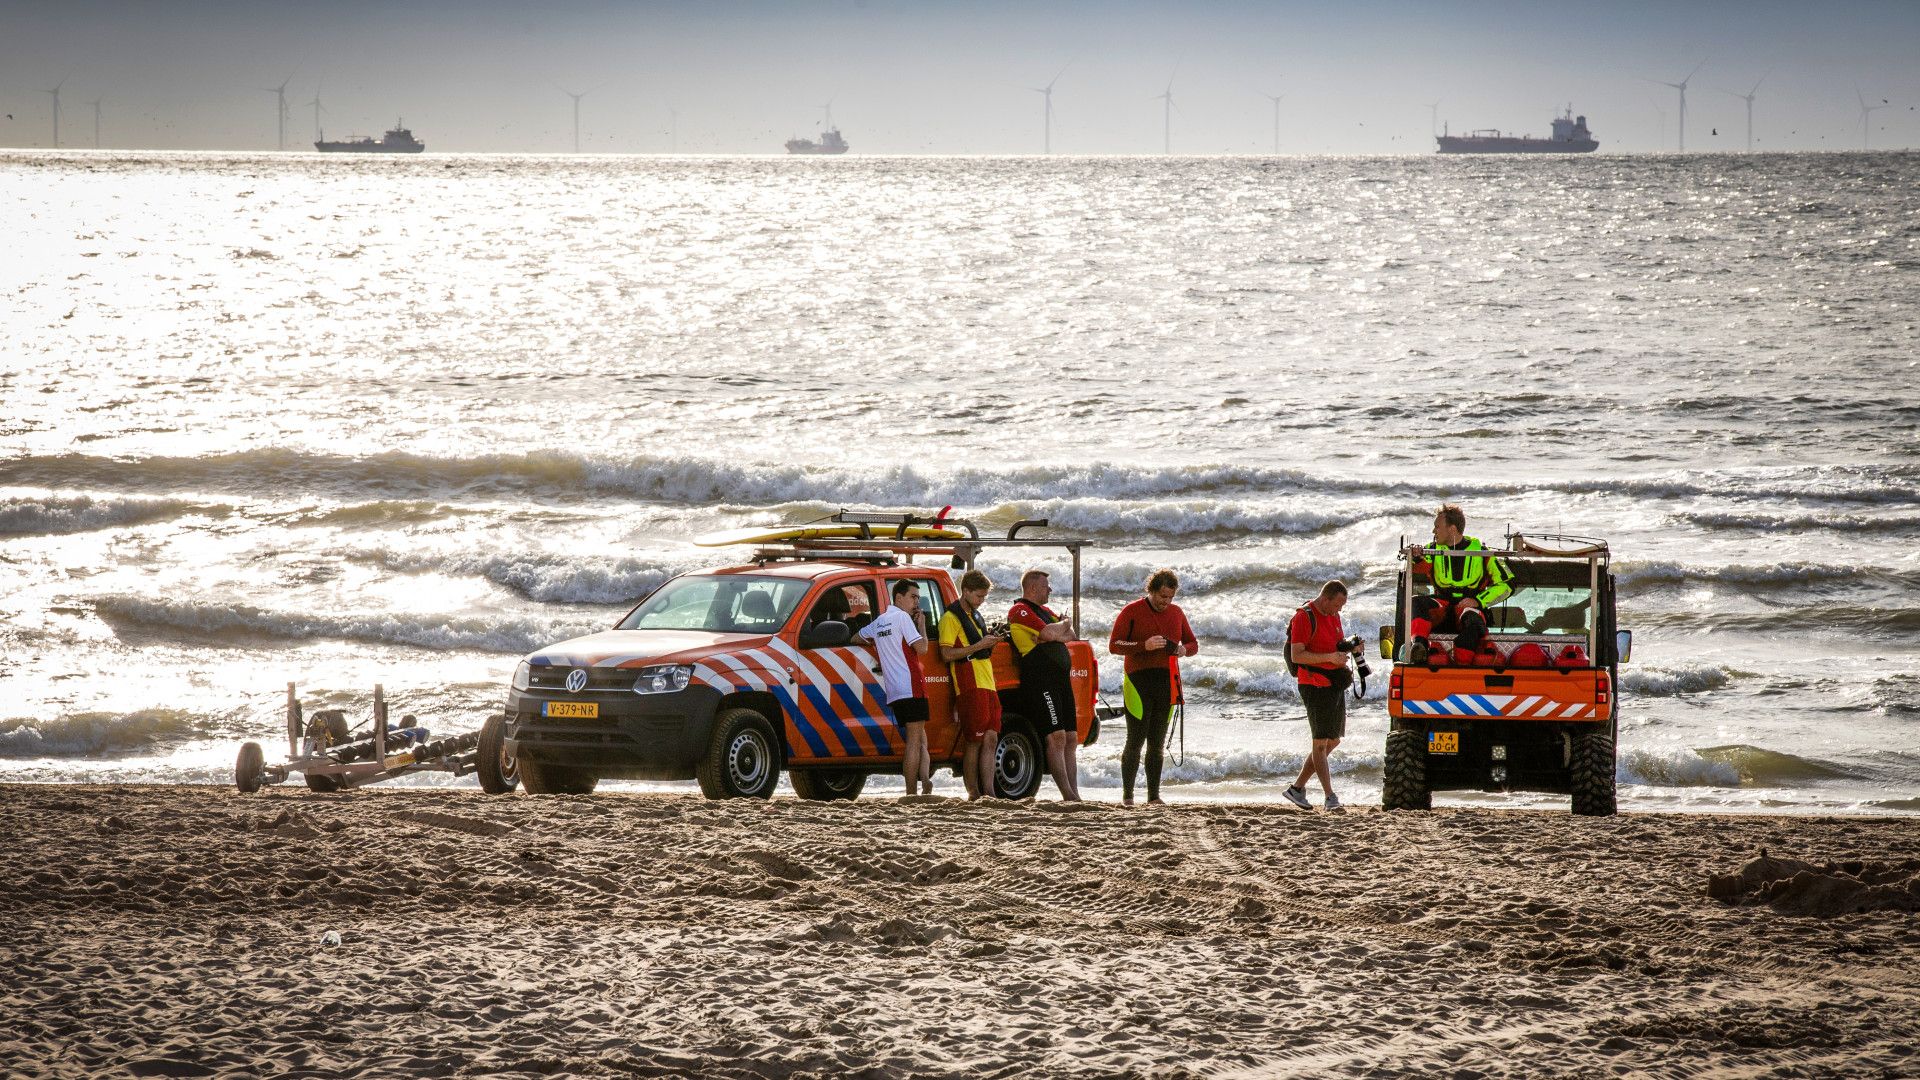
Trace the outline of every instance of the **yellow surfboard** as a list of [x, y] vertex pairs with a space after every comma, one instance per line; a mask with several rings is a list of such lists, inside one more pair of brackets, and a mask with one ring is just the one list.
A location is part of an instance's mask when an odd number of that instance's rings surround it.
[[[862, 537], [861, 526], [845, 524], [821, 524], [823, 525], [746, 527], [709, 533], [695, 538], [693, 542], [696, 546], [713, 547], [753, 544], [768, 544], [802, 540], [856, 540]], [[909, 526], [904, 531], [904, 538], [920, 540], [966, 540], [969, 534], [962, 530], [931, 526]], [[870, 527], [871, 538], [875, 540], [897, 539], [898, 526], [876, 524]]]

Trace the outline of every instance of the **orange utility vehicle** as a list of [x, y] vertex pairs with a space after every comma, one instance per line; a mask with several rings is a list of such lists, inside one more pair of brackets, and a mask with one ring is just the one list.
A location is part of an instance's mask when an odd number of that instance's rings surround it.
[[1408, 628], [1414, 597], [1434, 591], [1426, 560], [1401, 567], [1395, 623], [1381, 628], [1381, 657], [1395, 660], [1389, 679], [1388, 708], [1391, 722], [1385, 750], [1383, 804], [1386, 809], [1429, 810], [1433, 790], [1538, 791], [1570, 794], [1575, 815], [1612, 815], [1615, 811], [1615, 748], [1619, 665], [1629, 659], [1632, 634], [1616, 627], [1615, 584], [1605, 540], [1555, 535], [1511, 534], [1506, 550], [1419, 549], [1419, 557], [1498, 559], [1511, 575], [1511, 593], [1487, 610], [1487, 645], [1472, 656], [1454, 648], [1455, 634], [1432, 633], [1425, 663], [1410, 663]]
[[[1023, 539], [1023, 530], [1046, 527], [1046, 521], [1017, 522], [1002, 539], [984, 537], [966, 520], [843, 511], [824, 526], [742, 530], [706, 544], [766, 542], [743, 564], [677, 575], [640, 601], [613, 629], [541, 648], [519, 662], [508, 696], [503, 750], [529, 793], [587, 793], [603, 778], [697, 780], [708, 798], [771, 797], [782, 769], [803, 799], [854, 799], [871, 773], [899, 774], [905, 739], [887, 714], [875, 651], [852, 637], [851, 619], [882, 614], [891, 603], [892, 584], [904, 578], [919, 582], [927, 638], [958, 594], [945, 565], [915, 564], [916, 557], [934, 556], [953, 569], [970, 568], [980, 555], [1061, 548], [1070, 556], [1073, 582], [1072, 622], [1079, 637], [1081, 539]], [[1027, 798], [1036, 792], [1045, 770], [1044, 750], [1029, 715], [1010, 645], [1002, 642], [991, 655], [1004, 712], [995, 778], [1000, 797]], [[957, 769], [963, 756], [948, 670], [931, 639], [923, 658], [930, 715], [926, 730], [932, 763]], [[1068, 642], [1078, 732], [1084, 745], [1096, 739], [1097, 665], [1089, 642]]]

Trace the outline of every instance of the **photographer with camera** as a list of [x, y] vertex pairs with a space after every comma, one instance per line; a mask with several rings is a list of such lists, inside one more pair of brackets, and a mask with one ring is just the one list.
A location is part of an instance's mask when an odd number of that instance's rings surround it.
[[1312, 746], [1297, 780], [1282, 793], [1287, 800], [1304, 809], [1312, 808], [1303, 785], [1316, 775], [1324, 792], [1324, 808], [1332, 812], [1343, 808], [1331, 786], [1328, 758], [1344, 736], [1346, 691], [1353, 681], [1347, 660], [1362, 653], [1365, 644], [1358, 636], [1346, 637], [1339, 613], [1347, 602], [1347, 587], [1339, 579], [1325, 582], [1317, 597], [1295, 613], [1288, 631], [1289, 667], [1295, 669], [1299, 694], [1307, 713]]

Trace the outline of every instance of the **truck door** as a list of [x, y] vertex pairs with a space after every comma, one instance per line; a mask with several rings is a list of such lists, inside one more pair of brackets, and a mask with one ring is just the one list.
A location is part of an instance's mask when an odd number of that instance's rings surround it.
[[[793, 761], [804, 762], [897, 758], [903, 747], [886, 707], [873, 647], [857, 642], [839, 646], [791, 647], [786, 658], [792, 668], [786, 734]], [[843, 621], [857, 629], [878, 613], [878, 591], [874, 579], [841, 579], [828, 583], [809, 598], [800, 628], [802, 641], [807, 626], [829, 619]]]

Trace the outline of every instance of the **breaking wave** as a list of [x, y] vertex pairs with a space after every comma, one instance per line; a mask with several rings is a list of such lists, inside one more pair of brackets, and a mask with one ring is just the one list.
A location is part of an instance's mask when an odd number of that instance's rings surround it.
[[1620, 674], [1621, 690], [1636, 694], [1658, 697], [1702, 692], [1719, 689], [1727, 685], [1736, 673], [1724, 666], [1702, 664], [1675, 668], [1639, 667], [1628, 665]]
[[172, 709], [148, 709], [129, 713], [87, 712], [46, 720], [26, 718], [0, 719], [0, 758], [76, 757], [136, 753], [187, 740], [204, 733], [205, 728], [192, 714]]
[[190, 514], [225, 517], [232, 509], [222, 505], [208, 505], [173, 499], [105, 498], [50, 495], [35, 497], [11, 497], [0, 501], [0, 536], [64, 535], [165, 520]]
[[1675, 520], [1707, 529], [1770, 532], [1801, 532], [1813, 530], [1868, 533], [1894, 533], [1920, 531], [1920, 514], [1888, 514], [1884, 515], [1811, 513], [1784, 514], [1759, 512], [1716, 511], [1712, 512], [1683, 512], [1672, 515]]
[[1622, 585], [1639, 587], [1704, 583], [1799, 586], [1821, 582], [1853, 582], [1920, 586], [1920, 571], [1866, 565], [1806, 562], [1784, 562], [1767, 564], [1697, 565], [1668, 561], [1623, 561], [1614, 564], [1617, 578]]
[[349, 557], [368, 561], [394, 572], [436, 572], [479, 577], [538, 602], [618, 605], [631, 604], [673, 575], [714, 563], [711, 555], [690, 554], [680, 560], [661, 556], [581, 557], [522, 553], [504, 554], [380, 549], [356, 552]]
[[247, 640], [294, 640], [331, 639], [402, 645], [437, 650], [463, 649], [509, 653], [529, 652], [556, 641], [607, 629], [605, 622], [501, 616], [395, 614], [323, 615], [269, 610], [242, 604], [176, 602], [111, 594], [93, 600], [94, 613], [115, 626], [182, 631]]

